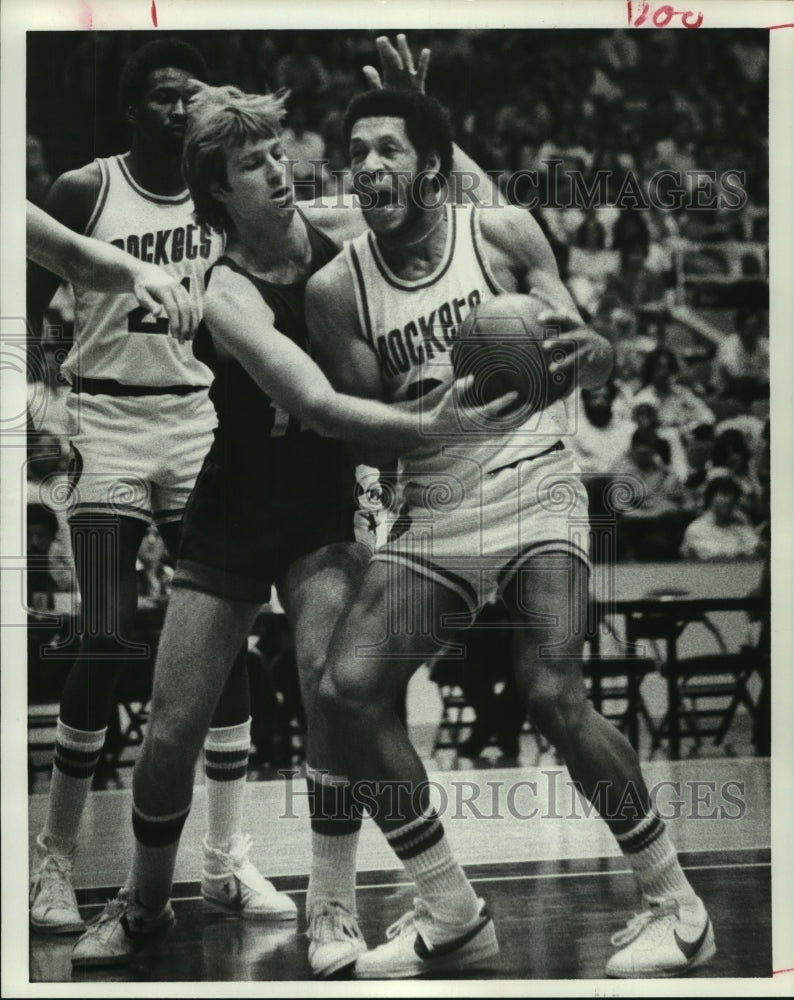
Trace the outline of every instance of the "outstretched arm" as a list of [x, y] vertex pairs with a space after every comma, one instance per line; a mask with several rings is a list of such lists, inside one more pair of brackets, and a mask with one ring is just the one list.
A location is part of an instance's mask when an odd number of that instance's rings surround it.
[[76, 285], [102, 291], [118, 293], [133, 292], [141, 306], [156, 315], [165, 310], [171, 332], [180, 341], [191, 335], [200, 320], [199, 312], [186, 291], [177, 280], [155, 265], [143, 262], [109, 244], [76, 233], [28, 201], [26, 205], [28, 258], [47, 271]]
[[[414, 449], [422, 440], [422, 418], [399, 407], [360, 397], [366, 393], [348, 394], [337, 392], [321, 369], [308, 354], [275, 328], [273, 314], [254, 287], [244, 276], [222, 268], [216, 271], [204, 300], [204, 320], [216, 341], [242, 364], [260, 388], [280, 407], [307, 427], [324, 436], [343, 439], [359, 445], [375, 440], [398, 453]], [[327, 297], [320, 307], [315, 275], [307, 290], [306, 315], [315, 316], [320, 309], [334, 312], [334, 296]], [[438, 421], [447, 411], [436, 407], [434, 431], [441, 434], [444, 426]], [[349, 364], [354, 367], [358, 362], [352, 357]], [[373, 385], [368, 395], [376, 395]]]
[[[98, 197], [101, 185], [101, 176], [97, 164], [91, 164], [76, 170], [65, 173], [56, 180], [48, 192], [44, 204], [46, 213], [73, 232], [80, 233], [85, 231]], [[33, 262], [28, 265], [27, 278], [27, 311], [28, 321], [35, 337], [41, 337], [44, 314], [58, 287], [62, 277], [46, 267]]]
[[[353, 286], [344, 260], [338, 257], [309, 280], [306, 296], [307, 324], [318, 361], [334, 388], [350, 397], [383, 398], [384, 392], [378, 358], [360, 328]], [[441, 439], [455, 438], [461, 434], [460, 406], [469, 380], [461, 380], [448, 390], [441, 390], [412, 402], [391, 403], [384, 408], [397, 416], [398, 422], [408, 421], [414, 428], [412, 449], [424, 445], [437, 445]], [[409, 450], [395, 445], [389, 435], [382, 434], [374, 424], [370, 424], [357, 439], [362, 460], [381, 468]], [[495, 417], [515, 401], [515, 393], [509, 393], [477, 409], [484, 418]]]

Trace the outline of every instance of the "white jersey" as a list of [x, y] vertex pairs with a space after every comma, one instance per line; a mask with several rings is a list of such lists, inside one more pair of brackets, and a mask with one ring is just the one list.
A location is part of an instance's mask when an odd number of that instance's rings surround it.
[[[116, 294], [75, 287], [75, 343], [61, 369], [72, 384], [76, 377], [112, 380], [127, 386], [208, 386], [212, 380], [211, 370], [195, 358], [191, 343], [181, 344], [168, 335], [168, 319], [148, 316], [132, 294]], [[114, 245], [137, 258], [156, 264], [182, 281], [197, 300], [202, 296], [204, 273], [221, 253], [222, 237], [193, 222], [193, 204], [187, 191], [175, 196], [157, 196], [143, 189], [132, 177], [122, 156], [96, 160], [101, 173], [101, 190], [85, 234]]]
[[[406, 280], [393, 274], [385, 263], [373, 233], [367, 232], [345, 244], [344, 253], [354, 282], [360, 326], [363, 333], [377, 355], [388, 402], [416, 399], [438, 384], [449, 385], [454, 379], [451, 353], [462, 320], [480, 303], [507, 290], [498, 285], [486, 256], [479, 223], [479, 210], [470, 205], [447, 206], [447, 241], [442, 258], [433, 273], [416, 280]], [[453, 444], [423, 448], [401, 458], [401, 478], [436, 481], [439, 473], [449, 473], [458, 482], [477, 482], [486, 473], [547, 450], [569, 432], [566, 405], [558, 400], [509, 434], [495, 435], [478, 431]]]

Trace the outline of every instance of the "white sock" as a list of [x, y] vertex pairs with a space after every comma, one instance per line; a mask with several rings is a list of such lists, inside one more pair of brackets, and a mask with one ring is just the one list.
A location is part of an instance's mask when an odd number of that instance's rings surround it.
[[639, 883], [643, 895], [652, 901], [673, 897], [684, 907], [692, 906], [697, 902], [697, 898], [681, 868], [677, 855], [664, 823], [658, 816], [650, 813], [627, 833], [618, 835], [616, 839], [626, 859], [629, 863]]
[[101, 755], [105, 740], [106, 729], [95, 731], [84, 731], [71, 728], [58, 719], [56, 728], [54, 758], [47, 813], [42, 838], [54, 853], [69, 854], [76, 845], [79, 828], [92, 779]]
[[[247, 780], [251, 722], [250, 716], [247, 721], [234, 726], [209, 729], [204, 746], [207, 798], [207, 842], [210, 847], [225, 853], [229, 852], [235, 839], [242, 837], [243, 804]], [[222, 863], [209, 853], [205, 858], [205, 868], [209, 874], [221, 874], [223, 870]]]
[[430, 812], [385, 835], [389, 844], [403, 863], [407, 873], [415, 883], [419, 894], [437, 920], [449, 924], [467, 924], [474, 920], [480, 911], [477, 897], [463, 870], [453, 856], [441, 823], [435, 812]]
[[339, 902], [351, 912], [355, 913], [356, 856], [361, 824], [360, 814], [353, 809], [349, 783], [346, 778], [327, 774], [307, 766], [306, 773], [309, 796], [312, 834], [312, 863], [306, 902], [306, 911], [308, 916], [319, 902]]

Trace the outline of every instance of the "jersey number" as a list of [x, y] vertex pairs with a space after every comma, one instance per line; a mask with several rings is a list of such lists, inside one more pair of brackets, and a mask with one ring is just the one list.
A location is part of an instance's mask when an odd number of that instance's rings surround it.
[[[128, 312], [128, 333], [135, 333], [165, 335], [169, 330], [169, 322], [167, 316], [152, 318], [150, 312], [141, 305]], [[190, 276], [185, 276], [180, 283], [189, 293], [190, 290]]]

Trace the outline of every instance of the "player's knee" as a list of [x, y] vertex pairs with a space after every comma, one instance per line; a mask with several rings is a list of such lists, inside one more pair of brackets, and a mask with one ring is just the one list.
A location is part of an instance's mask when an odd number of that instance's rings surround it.
[[377, 711], [377, 701], [369, 698], [366, 690], [353, 679], [342, 679], [332, 671], [325, 671], [319, 684], [318, 701], [320, 712], [335, 725], [345, 731], [358, 728], [368, 720], [373, 712]]
[[320, 678], [317, 689], [317, 701], [320, 713], [332, 722], [343, 721], [349, 709], [348, 701], [345, 697], [342, 689], [330, 672], [326, 672]]
[[145, 761], [160, 774], [167, 774], [175, 777], [183, 773], [192, 772], [201, 747], [201, 739], [187, 740], [188, 732], [178, 728], [169, 728], [165, 726], [150, 726], [147, 731], [143, 756]]
[[577, 730], [587, 709], [587, 701], [584, 687], [579, 678], [568, 675], [545, 674], [532, 682], [527, 692], [527, 704], [528, 714], [543, 733], [556, 744], [564, 741]]

